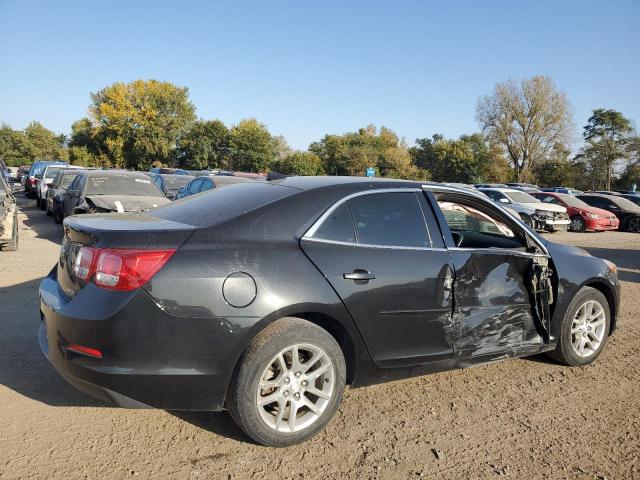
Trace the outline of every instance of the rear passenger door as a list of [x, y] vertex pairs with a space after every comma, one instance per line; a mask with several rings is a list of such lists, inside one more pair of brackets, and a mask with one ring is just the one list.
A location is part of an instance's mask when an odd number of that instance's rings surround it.
[[453, 353], [451, 320], [453, 268], [431, 209], [422, 191], [410, 189], [395, 189], [391, 191], [374, 191], [349, 197], [335, 205], [301, 239], [302, 248], [328, 280], [341, 298], [357, 325], [375, 362], [380, 366], [413, 365], [451, 357]]

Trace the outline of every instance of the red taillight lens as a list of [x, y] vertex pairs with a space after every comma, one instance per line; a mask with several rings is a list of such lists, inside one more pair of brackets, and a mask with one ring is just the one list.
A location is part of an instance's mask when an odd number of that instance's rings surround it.
[[29, 182], [31, 186], [36, 185], [37, 181], [37, 179], [33, 177], [29, 178]]
[[109, 289], [126, 291], [141, 287], [157, 273], [173, 254], [176, 250], [137, 250], [115, 249], [100, 249], [95, 270], [95, 282], [97, 286]]
[[91, 247], [81, 247], [76, 256], [73, 268], [75, 274], [80, 280], [88, 281], [93, 273], [93, 267], [97, 257], [98, 249]]

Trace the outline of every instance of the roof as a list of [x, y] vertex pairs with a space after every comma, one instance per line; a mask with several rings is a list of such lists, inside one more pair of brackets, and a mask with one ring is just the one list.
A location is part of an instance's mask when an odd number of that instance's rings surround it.
[[477, 189], [481, 191], [485, 190], [489, 190], [498, 191], [504, 193], [528, 193], [521, 190], [513, 188], [497, 187], [482, 187]]
[[310, 190], [320, 188], [343, 185], [354, 184], [367, 184], [376, 185], [382, 187], [386, 184], [393, 184], [398, 186], [419, 187], [424, 184], [433, 182], [422, 182], [407, 180], [351, 176], [292, 176], [281, 179], [269, 181], [270, 184], [279, 185], [302, 190]]
[[96, 175], [103, 176], [107, 175], [108, 176], [134, 176], [138, 178], [144, 178], [148, 179], [148, 176], [143, 172], [122, 170], [83, 170], [85, 174], [92, 176]]

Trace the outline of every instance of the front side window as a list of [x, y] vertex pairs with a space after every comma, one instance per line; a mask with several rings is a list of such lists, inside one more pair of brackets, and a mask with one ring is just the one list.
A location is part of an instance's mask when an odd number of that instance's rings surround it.
[[462, 201], [450, 201], [445, 199], [437, 201], [457, 247], [464, 248], [485, 248], [518, 249], [524, 248], [524, 243], [516, 234], [512, 228], [499, 217], [497, 213], [468, 204]]

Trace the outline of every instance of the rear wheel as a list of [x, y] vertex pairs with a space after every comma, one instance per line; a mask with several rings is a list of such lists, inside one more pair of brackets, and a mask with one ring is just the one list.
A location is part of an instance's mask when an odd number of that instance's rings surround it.
[[39, 199], [39, 206], [40, 210], [45, 210], [46, 204], [44, 199], [40, 198]]
[[578, 232], [584, 232], [586, 229], [586, 223], [582, 217], [579, 216], [575, 216], [571, 218], [570, 229], [571, 231]]
[[592, 362], [599, 356], [607, 341], [610, 328], [610, 311], [607, 299], [600, 291], [589, 287], [584, 287], [576, 295], [571, 302], [563, 319], [556, 349], [548, 354], [552, 358], [565, 365], [576, 366], [586, 365]]
[[260, 444], [277, 447], [282, 447], [302, 442], [323, 429], [333, 416], [341, 403], [346, 381], [346, 370], [344, 357], [339, 345], [327, 331], [307, 321], [295, 318], [283, 318], [270, 325], [257, 335], [245, 353], [234, 376], [228, 399], [228, 405], [232, 418], [247, 435]]

